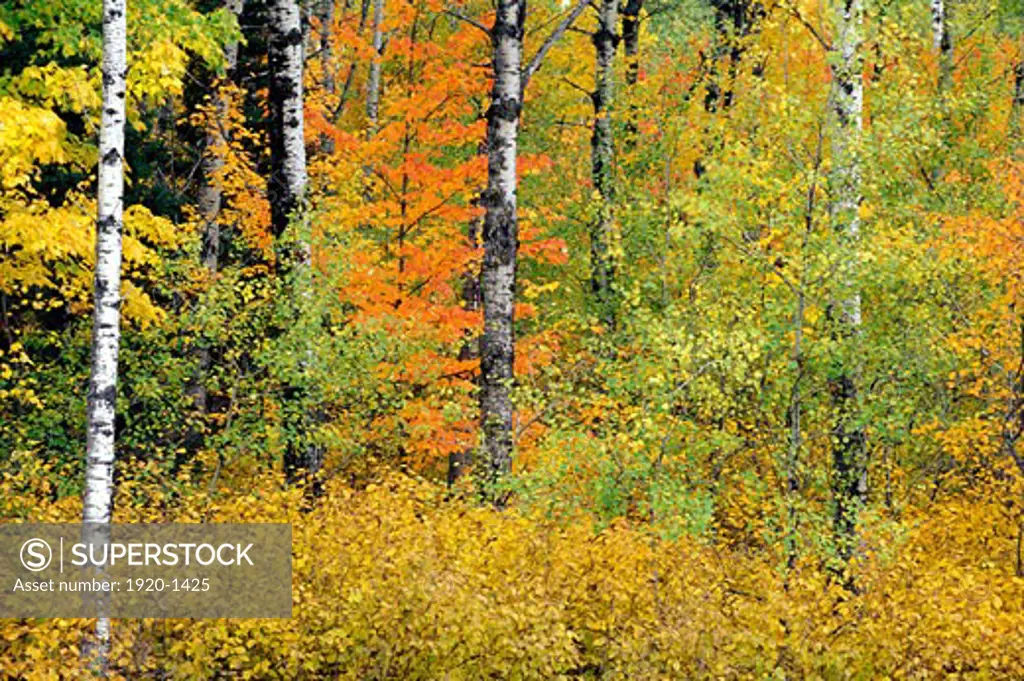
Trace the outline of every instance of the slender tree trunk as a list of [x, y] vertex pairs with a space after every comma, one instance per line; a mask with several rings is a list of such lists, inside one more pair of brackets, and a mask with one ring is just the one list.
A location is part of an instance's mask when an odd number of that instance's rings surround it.
[[[366, 90], [366, 97], [365, 108], [367, 120], [365, 138], [368, 142], [376, 135], [379, 129], [379, 112], [382, 58], [384, 46], [384, 38], [382, 30], [382, 25], [384, 16], [385, 0], [373, 0], [373, 10], [371, 30], [374, 55], [369, 65]], [[364, 189], [364, 200], [373, 201], [372, 187], [369, 181], [373, 173], [373, 167], [370, 163], [363, 167], [363, 173], [367, 183]]]
[[862, 200], [860, 146], [863, 106], [862, 42], [864, 0], [840, 0], [835, 14], [832, 63], [833, 89], [831, 197], [831, 216], [840, 251], [840, 262], [834, 283], [835, 291], [831, 312], [838, 349], [830, 386], [834, 411], [833, 434], [833, 491], [835, 499], [835, 531], [840, 557], [845, 561], [851, 557], [855, 546], [857, 517], [867, 493], [865, 436], [858, 409], [858, 387], [860, 368], [858, 343], [861, 332], [861, 300], [856, 281], [859, 258], [860, 226], [859, 209]]
[[382, 27], [384, 16], [385, 0], [373, 0], [372, 41], [374, 56], [369, 68], [369, 73], [367, 82], [366, 111], [368, 124], [367, 139], [371, 138], [376, 134], [379, 124], [379, 107], [383, 45], [384, 45]]
[[[482, 304], [481, 280], [480, 273], [475, 266], [471, 266], [463, 273], [461, 294], [464, 308], [468, 311], [478, 311]], [[455, 484], [467, 471], [472, 462], [473, 449], [469, 449], [449, 454], [446, 480], [449, 487]], [[459, 353], [459, 360], [479, 359], [480, 354], [479, 339], [476, 335], [476, 329], [468, 328], [464, 331], [466, 335]], [[479, 243], [482, 224], [482, 217], [476, 216], [468, 224], [466, 242], [469, 248], [477, 251], [480, 247]], [[478, 154], [486, 155], [488, 147], [486, 138], [478, 146]], [[479, 205], [479, 197], [476, 204]]]
[[[221, 91], [219, 82], [215, 85], [214, 102], [214, 121], [208, 125], [205, 141], [202, 165], [202, 179], [197, 196], [197, 209], [203, 222], [201, 264], [212, 275], [218, 271], [221, 236], [218, 220], [222, 205], [222, 190], [217, 175], [224, 166], [223, 149], [226, 143], [224, 135], [230, 106], [229, 97]], [[211, 349], [204, 343], [196, 349], [197, 373], [189, 391], [197, 411], [203, 415], [207, 412], [208, 400], [204, 381], [211, 365]], [[224, 49], [225, 72], [228, 82], [232, 77], [237, 64], [238, 48], [237, 42], [229, 42]], [[194, 451], [202, 442], [201, 432], [193, 429], [187, 438], [187, 448]], [[242, 13], [244, 0], [227, 0], [224, 6], [238, 18]]]
[[[275, 237], [281, 240], [290, 224], [295, 223], [299, 228], [298, 238], [290, 241], [288, 247], [279, 250], [283, 271], [294, 274], [299, 295], [296, 304], [302, 311], [312, 302], [312, 265], [306, 211], [307, 174], [303, 116], [303, 38], [299, 6], [296, 0], [269, 0], [270, 39], [268, 46], [268, 60], [270, 68], [271, 148], [272, 174], [269, 184], [270, 191], [272, 227]], [[284, 410], [288, 437], [284, 465], [289, 480], [293, 482], [305, 477], [312, 480], [314, 493], [317, 489], [314, 476], [322, 464], [322, 449], [308, 441], [317, 419], [310, 403], [311, 382], [304, 375], [298, 382], [306, 385], [287, 385], [284, 389]], [[313, 362], [315, 349], [310, 343], [300, 364], [301, 373], [306, 374]]]
[[946, 4], [946, 0], [931, 0], [931, 11], [933, 38], [933, 47], [939, 58], [939, 71], [938, 88], [940, 96], [945, 96], [949, 91], [952, 85], [954, 61], [952, 37], [949, 28]]
[[[219, 181], [214, 178], [225, 165], [221, 154], [210, 150], [217, 150], [223, 147], [225, 143], [224, 132], [230, 104], [229, 99], [219, 89], [215, 94], [215, 119], [208, 129], [205, 141], [205, 153], [203, 161], [203, 181], [200, 187], [197, 201], [199, 214], [203, 221], [203, 238], [201, 260], [204, 267], [213, 274], [218, 270], [220, 245], [220, 229], [217, 221], [222, 205], [222, 193]], [[232, 77], [237, 64], [238, 46], [236, 42], [225, 44], [224, 55], [226, 77], [229, 82]], [[244, 0], [226, 0], [225, 7], [238, 18], [243, 10]]]
[[[526, 0], [498, 0], [494, 26], [491, 30], [494, 75], [490, 106], [487, 112], [488, 168], [488, 185], [481, 199], [485, 212], [483, 231], [484, 256], [481, 277], [484, 329], [481, 339], [481, 378], [480, 399], [483, 439], [479, 468], [486, 493], [494, 483], [511, 470], [513, 442], [513, 411], [511, 392], [514, 375], [514, 310], [518, 241], [517, 206], [517, 153], [519, 118], [522, 106], [521, 71]], [[492, 498], [498, 506], [502, 505], [502, 499]]]
[[[108, 541], [113, 499], [113, 471], [115, 460], [115, 408], [118, 370], [123, 213], [123, 162], [127, 63], [126, 58], [126, 6], [124, 0], [103, 0], [102, 110], [99, 149], [98, 185], [98, 207], [91, 370], [87, 402], [87, 439], [83, 517], [87, 542], [103, 544]], [[109, 620], [101, 616], [97, 622], [95, 639], [86, 641], [83, 651], [100, 673], [105, 673], [109, 651]]]
[[297, 216], [303, 204], [308, 180], [307, 175], [304, 136], [303, 101], [303, 45], [299, 6], [296, 0], [270, 0], [268, 4], [270, 31], [268, 54], [270, 73], [269, 95], [272, 121], [270, 138], [272, 173], [270, 184], [272, 229], [279, 238], [288, 227], [292, 218]]
[[[937, 83], [937, 92], [943, 127], [941, 134], [944, 148], [948, 144], [949, 114], [949, 97], [953, 83], [954, 56], [952, 39], [949, 26], [946, 0], [931, 0], [931, 12], [933, 36], [933, 48], [937, 54], [939, 71]], [[943, 176], [944, 170], [941, 160], [933, 169], [931, 174], [932, 178], [931, 186], [936, 187]]]
[[640, 15], [645, 0], [627, 0], [622, 9], [622, 38], [624, 45], [624, 52], [626, 60], [626, 85], [632, 87], [638, 82], [639, 70], [640, 24]]
[[641, 28], [640, 17], [644, 0], [627, 0], [622, 9], [622, 38], [626, 63], [626, 70], [625, 81], [627, 89], [628, 111], [625, 124], [624, 146], [628, 149], [634, 148], [637, 142], [638, 130], [638, 108], [635, 100], [636, 96], [636, 86], [639, 77], [640, 55], [639, 57]]
[[597, 217], [591, 227], [591, 288], [599, 307], [601, 320], [609, 328], [613, 328], [615, 321], [613, 294], [615, 271], [612, 250], [614, 220], [613, 203], [613, 174], [614, 148], [611, 115], [614, 97], [614, 58], [619, 37], [616, 33], [618, 22], [618, 0], [601, 0], [598, 12], [598, 30], [592, 35], [595, 51], [595, 89], [591, 96], [595, 114], [591, 139], [592, 178], [598, 197]]
[[[328, 95], [329, 108], [333, 106], [333, 96], [336, 90], [334, 55], [331, 40], [334, 22], [335, 6], [335, 0], [320, 0], [318, 15], [320, 27], [319, 44], [323, 91]], [[322, 134], [320, 138], [320, 145], [323, 152], [329, 155], [334, 153], [335, 147], [333, 136]], [[328, 111], [326, 116], [327, 120], [331, 120], [333, 116]]]

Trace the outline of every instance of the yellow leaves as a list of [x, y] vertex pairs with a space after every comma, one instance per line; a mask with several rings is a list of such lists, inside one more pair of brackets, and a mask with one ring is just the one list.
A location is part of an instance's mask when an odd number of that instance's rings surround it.
[[[0, 261], [0, 289], [12, 295], [16, 301], [32, 287], [52, 292], [45, 302], [51, 307], [68, 305], [72, 312], [85, 314], [91, 301], [95, 230], [95, 202], [81, 195], [71, 195], [63, 207], [53, 208], [40, 201], [25, 205], [11, 204], [0, 225], [0, 244], [12, 254]], [[132, 206], [124, 213], [125, 231], [123, 242], [123, 314], [127, 320], [144, 326], [161, 321], [166, 314], [156, 307], [141, 286], [160, 275], [158, 248], [173, 249], [183, 245], [187, 235], [167, 219], [155, 216], [142, 206]], [[25, 301], [27, 305], [38, 307], [35, 303]]]
[[529, 281], [524, 288], [523, 292], [523, 296], [528, 299], [533, 300], [546, 293], [554, 292], [559, 288], [560, 284], [558, 281], [552, 281], [545, 284], [535, 284]]
[[11, 79], [8, 88], [22, 97], [53, 109], [75, 113], [92, 112], [96, 121], [101, 104], [99, 75], [97, 71], [90, 72], [84, 66], [70, 67], [61, 66], [56, 63], [50, 63], [40, 66], [34, 65], [27, 67]]
[[63, 163], [66, 159], [63, 144], [65, 136], [65, 125], [57, 115], [46, 109], [29, 106], [8, 96], [0, 95], [0, 190], [6, 191], [15, 188], [24, 188], [37, 173], [37, 165], [45, 163]]
[[143, 46], [141, 50], [133, 53], [128, 79], [128, 88], [136, 102], [148, 99], [155, 101], [163, 101], [169, 96], [180, 95], [189, 55], [177, 43], [170, 39], [165, 39]]
[[[815, 559], [801, 560], [783, 576], [763, 554], [701, 545], [688, 540], [660, 541], [624, 522], [597, 533], [587, 522], [564, 525], [513, 510], [503, 513], [441, 500], [442, 489], [389, 474], [359, 492], [333, 482], [316, 509], [303, 511], [302, 499], [270, 476], [254, 481], [262, 496], [226, 493], [213, 507], [202, 493], [166, 506], [153, 486], [160, 472], [148, 463], [123, 473], [118, 521], [191, 521], [284, 520], [293, 523], [294, 617], [289, 620], [116, 621], [113, 639], [118, 668], [132, 679], [157, 666], [174, 679], [204, 679], [228, 667], [240, 678], [294, 678], [299, 675], [348, 679], [374, 678], [382, 662], [402, 670], [403, 678], [470, 680], [485, 678], [549, 679], [600, 666], [606, 679], [769, 678], [772, 669], [785, 669], [787, 678], [831, 678], [833, 670], [844, 669], [843, 678], [877, 678], [900, 675], [909, 663], [920, 678], [946, 677], [955, 669], [972, 669], [983, 678], [1018, 678], [1024, 669], [1020, 581], [1011, 576], [1012, 527], [995, 503], [948, 502], [908, 517], [898, 552], [884, 559], [870, 550], [881, 541], [892, 541], [883, 527], [865, 530], [866, 557], [856, 567], [862, 592], [851, 595], [832, 581]], [[25, 678], [30, 668], [44, 677], [75, 668], [69, 649], [88, 623], [58, 619], [25, 624], [12, 619], [0, 625], [0, 666]], [[54, 511], [46, 495], [32, 499], [33, 519], [69, 520], [80, 510], [71, 506]], [[23, 479], [6, 472], [0, 479], [0, 501], [24, 497]], [[38, 457], [17, 461], [31, 477], [41, 475]], [[985, 567], [994, 546], [1003, 558]], [[133, 508], [132, 497], [155, 502]]]

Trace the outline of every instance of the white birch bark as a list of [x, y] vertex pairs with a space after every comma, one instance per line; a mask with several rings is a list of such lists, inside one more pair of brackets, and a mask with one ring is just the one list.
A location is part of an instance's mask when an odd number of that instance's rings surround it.
[[839, 263], [834, 280], [835, 294], [831, 312], [838, 347], [838, 369], [830, 384], [834, 410], [833, 437], [833, 481], [835, 501], [835, 530], [840, 555], [845, 561], [851, 557], [854, 545], [858, 510], [866, 496], [866, 470], [864, 433], [857, 408], [860, 373], [857, 346], [861, 324], [861, 298], [856, 281], [859, 264], [860, 225], [859, 208], [862, 201], [860, 143], [863, 124], [863, 0], [839, 0], [835, 11], [833, 47], [830, 59], [833, 78], [832, 91], [832, 128], [831, 211], [832, 227], [837, 236]]
[[[103, 0], [102, 105], [98, 173], [98, 204], [91, 371], [87, 401], [87, 440], [83, 513], [87, 541], [104, 542], [108, 540], [113, 498], [113, 471], [115, 459], [115, 415], [120, 328], [123, 192], [123, 161], [127, 65], [126, 56], [126, 0]], [[95, 639], [86, 643], [83, 650], [97, 669], [105, 670], [109, 648], [109, 620], [101, 616], [97, 622]]]
[[[300, 309], [295, 323], [302, 325], [310, 320], [306, 317], [313, 299], [311, 253], [306, 212], [306, 193], [308, 181], [303, 118], [303, 38], [300, 8], [297, 0], [270, 0], [268, 4], [270, 31], [268, 62], [270, 67], [271, 147], [272, 174], [269, 184], [273, 231], [276, 238], [281, 240], [293, 220], [299, 228], [297, 238], [288, 243], [288, 247], [279, 249], [282, 271], [292, 273], [299, 293], [296, 305]], [[311, 489], [315, 494], [319, 488], [314, 476], [322, 464], [322, 448], [309, 441], [318, 419], [310, 403], [311, 383], [307, 374], [315, 362], [315, 348], [310, 340], [303, 352], [304, 356], [299, 365], [302, 376], [296, 383], [284, 386], [284, 408], [289, 438], [284, 457], [284, 467], [290, 482], [304, 477], [312, 483]]]
[[948, 92], [952, 84], [953, 66], [953, 44], [948, 22], [947, 9], [945, 0], [931, 0], [931, 11], [933, 42], [933, 47], [939, 58], [939, 75], [938, 86], [940, 95]]
[[484, 329], [481, 339], [481, 375], [480, 402], [483, 437], [480, 471], [485, 485], [492, 484], [511, 470], [513, 442], [513, 409], [511, 391], [514, 378], [514, 310], [518, 240], [517, 205], [517, 153], [519, 122], [522, 105], [522, 64], [525, 0], [498, 0], [494, 26], [491, 30], [493, 75], [490, 106], [487, 113], [488, 167], [488, 185], [480, 199], [485, 211], [483, 230], [484, 256], [481, 275]]
[[614, 96], [614, 59], [619, 38], [616, 32], [618, 21], [618, 0], [601, 0], [598, 11], [598, 28], [592, 38], [595, 49], [595, 89], [591, 96], [594, 108], [594, 120], [591, 141], [592, 180], [598, 196], [597, 216], [591, 227], [591, 288], [600, 309], [599, 313], [603, 323], [611, 329], [615, 323], [613, 293], [615, 266], [612, 255], [613, 207], [613, 174], [614, 148], [611, 116]]
[[303, 203], [308, 180], [304, 136], [303, 101], [303, 39], [299, 3], [295, 0], [269, 0], [268, 5], [270, 35], [268, 49], [270, 80], [269, 96], [272, 118], [271, 148], [272, 170], [270, 192], [273, 232], [280, 238]]
[[369, 67], [369, 71], [367, 83], [366, 112], [368, 122], [367, 139], [371, 138], [376, 134], [379, 124], [379, 107], [383, 44], [383, 33], [382, 28], [385, 4], [384, 0], [373, 0], [372, 37], [372, 44], [374, 51], [374, 55]]

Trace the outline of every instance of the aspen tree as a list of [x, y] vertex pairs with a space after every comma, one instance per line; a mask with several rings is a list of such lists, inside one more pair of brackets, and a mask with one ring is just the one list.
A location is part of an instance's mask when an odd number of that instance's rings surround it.
[[[87, 437], [83, 521], [86, 525], [84, 540], [90, 543], [108, 542], [113, 498], [113, 471], [115, 460], [115, 428], [120, 326], [122, 244], [123, 223], [125, 106], [127, 86], [126, 5], [124, 0], [104, 0], [102, 24], [103, 53], [102, 58], [102, 108], [99, 146], [96, 249], [92, 346], [89, 386], [87, 400]], [[95, 638], [86, 642], [83, 652], [101, 674], [106, 668], [110, 645], [110, 623], [107, 617], [97, 619]]]

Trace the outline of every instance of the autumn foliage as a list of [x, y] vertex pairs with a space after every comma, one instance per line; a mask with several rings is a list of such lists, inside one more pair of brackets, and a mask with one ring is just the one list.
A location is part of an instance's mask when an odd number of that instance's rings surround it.
[[[375, 27], [374, 1], [335, 3], [306, 17], [304, 123], [309, 177], [308, 210], [284, 236], [270, 226], [281, 183], [271, 172], [265, 6], [247, 1], [240, 15], [191, 0], [130, 1], [121, 366], [118, 399], [115, 522], [291, 522], [294, 531], [292, 619], [114, 621], [110, 676], [128, 679], [727, 679], [1024, 678], [1024, 75], [1020, 3], [958, 0], [950, 13], [955, 59], [947, 84], [925, 2], [868, 5], [862, 36], [863, 132], [850, 142], [861, 182], [856, 241], [837, 233], [831, 2], [648, 2], [639, 13], [638, 54], [627, 63], [620, 44], [614, 67], [612, 192], [597, 192], [592, 165], [597, 14], [589, 8], [553, 45], [524, 93], [519, 144], [513, 473], [500, 481], [504, 511], [482, 503], [472, 464], [480, 443], [481, 295], [493, 6], [475, 1], [387, 0]], [[94, 250], [100, 43], [96, 2], [22, 0], [0, 7], [0, 522], [74, 522], [80, 519]], [[22, 679], [89, 678], [79, 652], [92, 620], [0, 621], [0, 677]], [[848, 557], [836, 532], [836, 385], [855, 365], [857, 427], [863, 433], [865, 484]], [[299, 437], [325, 450], [319, 494], [284, 480], [281, 459]], [[527, 59], [577, 3], [531, 2], [522, 40]], [[606, 215], [614, 288], [598, 302], [591, 279], [593, 224]], [[864, 311], [854, 334], [836, 331], [851, 288]], [[309, 269], [298, 274], [288, 261], [292, 238], [309, 244]], [[201, 213], [201, 190], [219, 197], [214, 216]], [[204, 251], [212, 224], [220, 235], [212, 265]], [[295, 432], [292, 412], [315, 413], [305, 432]], [[381, 73], [373, 107], [372, 66]]]

